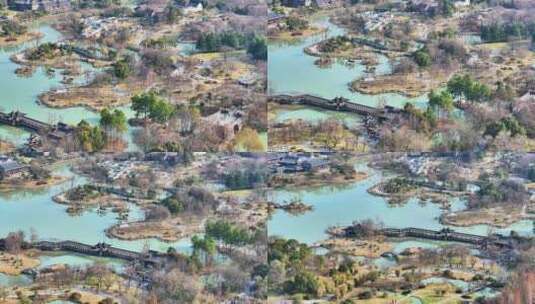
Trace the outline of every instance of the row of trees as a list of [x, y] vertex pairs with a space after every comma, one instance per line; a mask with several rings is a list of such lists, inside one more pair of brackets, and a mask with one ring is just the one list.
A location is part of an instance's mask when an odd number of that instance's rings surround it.
[[286, 18], [285, 22], [288, 29], [288, 30], [293, 31], [299, 31], [307, 29], [309, 26], [309, 22], [305, 19], [293, 16], [289, 16], [291, 17]]
[[492, 94], [491, 90], [488, 86], [477, 81], [467, 74], [463, 75], [455, 75], [448, 81], [447, 86], [448, 91], [456, 98], [463, 98], [469, 101], [475, 101], [480, 102], [489, 100]]
[[287, 123], [283, 126], [270, 128], [268, 136], [270, 144], [274, 145], [283, 144], [292, 144], [301, 142], [305, 139], [313, 139], [313, 143], [332, 149], [341, 148], [347, 151], [357, 151], [366, 149], [366, 146], [361, 144], [359, 139], [360, 135], [359, 131], [353, 128], [349, 128], [344, 122], [336, 118], [330, 118], [313, 123], [299, 120]]
[[526, 135], [526, 130], [518, 121], [515, 117], [505, 117], [497, 121], [495, 121], [488, 124], [485, 129], [484, 135], [489, 135], [495, 138], [502, 132], [507, 132], [513, 137], [519, 135]]
[[100, 116], [101, 116], [100, 120], [100, 124], [104, 129], [111, 130], [115, 132], [122, 133], [127, 130], [127, 119], [125, 113], [118, 109], [112, 111], [106, 108], [101, 111]]
[[246, 47], [248, 39], [251, 39], [246, 35], [232, 31], [227, 31], [218, 33], [211, 32], [205, 33], [201, 33], [197, 39], [196, 44], [196, 48], [201, 51], [208, 52], [214, 52], [219, 51], [226, 47], [234, 49], [243, 49]]
[[267, 43], [265, 37], [255, 35], [250, 41], [247, 48], [247, 53], [255, 60], [257, 60], [266, 61], [268, 56], [267, 45]]
[[[515, 143], [521, 144], [523, 136], [529, 135], [529, 120], [525, 120], [522, 112], [518, 112], [513, 115], [508, 115], [501, 112], [490, 116], [489, 110], [490, 102], [494, 100], [501, 101], [511, 101], [516, 94], [509, 85], [498, 82], [496, 89], [478, 81], [468, 74], [456, 74], [449, 80], [444, 90], [432, 91], [428, 94], [428, 108], [418, 108], [408, 102], [403, 109], [411, 115], [407, 115], [406, 125], [401, 128], [387, 132], [385, 127], [380, 138], [380, 144], [384, 144], [389, 151], [400, 151], [399, 145], [425, 144], [417, 147], [407, 146], [407, 149], [421, 150], [430, 149], [445, 150], [465, 151], [475, 148], [481, 141], [481, 135], [489, 137], [489, 145], [500, 145], [507, 138], [515, 138]], [[466, 106], [464, 111], [466, 119], [461, 122], [450, 117], [450, 113], [454, 110], [456, 100], [468, 101], [472, 104], [461, 104]], [[448, 123], [456, 127], [446, 130], [437, 129], [439, 119], [448, 119]], [[440, 141], [430, 142], [431, 138], [425, 143], [421, 133], [439, 138], [436, 134], [440, 134]]]
[[52, 59], [61, 56], [68, 54], [71, 50], [65, 47], [61, 47], [55, 43], [48, 42], [40, 45], [37, 48], [29, 50], [26, 54], [26, 57], [30, 60]]
[[442, 112], [450, 113], [453, 110], [454, 106], [453, 96], [447, 91], [443, 91], [439, 93], [435, 92], [436, 91], [431, 91], [428, 95], [428, 99], [429, 99], [428, 103], [430, 108], [440, 117]]
[[513, 22], [509, 23], [494, 23], [487, 25], [481, 25], [480, 29], [481, 35], [481, 39], [486, 42], [504, 42], [511, 38], [518, 39], [523, 39], [533, 37], [535, 37], [535, 23], [531, 22], [529, 23], [519, 22]]
[[314, 297], [320, 296], [325, 289], [324, 282], [321, 282], [319, 278], [310, 268], [314, 268], [322, 264], [321, 260], [319, 263], [314, 262], [315, 256], [310, 248], [305, 244], [293, 239], [272, 238], [269, 240], [268, 255], [268, 261], [270, 265], [269, 274], [270, 285], [269, 287], [272, 291], [290, 294], [305, 294], [305, 296], [311, 295]]
[[350, 37], [343, 35], [338, 35], [340, 36], [333, 37], [321, 43], [319, 47], [320, 51], [324, 53], [331, 53], [343, 48], [344, 49], [348, 48], [351, 44], [351, 40]]
[[305, 243], [301, 243], [294, 239], [272, 238], [274, 239], [270, 239], [269, 245], [268, 256], [268, 261], [271, 262], [277, 260], [287, 263], [294, 264], [294, 265], [302, 263], [308, 258], [312, 255], [312, 251]]
[[427, 67], [431, 65], [432, 64], [432, 60], [428, 50], [425, 46], [424, 48], [420, 49], [415, 52], [414, 51], [413, 57], [414, 61], [421, 67]]
[[405, 193], [415, 189], [415, 183], [410, 180], [410, 179], [402, 177], [396, 177], [387, 181], [383, 186], [383, 191], [387, 193], [397, 194], [401, 193]]
[[457, 62], [463, 62], [467, 57], [467, 50], [464, 44], [458, 40], [446, 38], [441, 38], [440, 40], [427, 43], [425, 46], [419, 49], [412, 54], [412, 58], [418, 66], [424, 68], [433, 65], [438, 65], [442, 68], [446, 68]]
[[222, 51], [226, 48], [234, 49], [237, 50], [246, 49], [248, 54], [255, 60], [267, 60], [267, 44], [264, 37], [254, 34], [247, 34], [247, 35], [232, 31], [226, 31], [219, 33], [201, 33], [197, 39], [196, 44], [197, 50], [204, 52], [217, 52]]

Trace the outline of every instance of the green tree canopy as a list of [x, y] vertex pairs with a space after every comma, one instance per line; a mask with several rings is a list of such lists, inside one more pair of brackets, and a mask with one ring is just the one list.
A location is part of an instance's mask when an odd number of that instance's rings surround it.
[[142, 116], [144, 119], [149, 118], [156, 122], [163, 123], [167, 122], [175, 112], [175, 108], [173, 105], [169, 104], [167, 100], [158, 95], [158, 93], [154, 91], [149, 91], [133, 96], [131, 100], [132, 102], [131, 109], [136, 112], [136, 117]]
[[127, 129], [127, 122], [126, 115], [121, 110], [117, 109], [112, 111], [105, 107], [100, 113], [100, 126], [104, 128], [110, 128], [118, 132], [125, 132]]
[[267, 44], [265, 38], [264, 38], [260, 36], [255, 36], [252, 40], [248, 47], [247, 52], [249, 54], [256, 60], [260, 60], [264, 61], [267, 60], [268, 55], [267, 52]]
[[436, 91], [431, 91], [428, 96], [429, 100], [429, 106], [435, 109], [435, 110], [444, 111], [448, 113], [452, 111], [454, 107], [453, 97], [452, 94], [447, 91], [443, 91], [439, 93], [434, 92]]

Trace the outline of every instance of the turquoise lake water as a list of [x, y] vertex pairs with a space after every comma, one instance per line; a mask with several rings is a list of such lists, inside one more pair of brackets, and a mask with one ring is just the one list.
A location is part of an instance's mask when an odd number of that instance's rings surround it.
[[[80, 216], [70, 216], [65, 211], [65, 207], [54, 203], [50, 197], [65, 190], [70, 186], [69, 182], [61, 185], [41, 190], [32, 190], [0, 194], [0, 235], [4, 235], [9, 232], [21, 229], [28, 232], [30, 228], [35, 228], [43, 239], [75, 240], [88, 243], [95, 243], [101, 241], [106, 241], [125, 248], [136, 249], [142, 249], [144, 242], [123, 242], [109, 239], [103, 234], [104, 229], [117, 222], [115, 214], [100, 215], [95, 212], [86, 212]], [[58, 120], [70, 123], [78, 123], [82, 118], [92, 123], [98, 123], [98, 114], [81, 107], [62, 109], [54, 109], [43, 106], [36, 103], [37, 95], [49, 89], [59, 86], [60, 78], [57, 72], [55, 77], [48, 78], [42, 70], [37, 71], [29, 78], [21, 78], [13, 73], [18, 66], [10, 61], [9, 57], [31, 43], [6, 51], [0, 51], [0, 78], [4, 81], [0, 82], [0, 91], [5, 92], [0, 98], [3, 111], [19, 110], [23, 111], [31, 117], [45, 121]], [[0, 127], [0, 135], [21, 144], [29, 133], [19, 129], [7, 127]], [[42, 25], [37, 29], [45, 35], [39, 42], [53, 42], [61, 39], [61, 34], [47, 25]], [[154, 241], [149, 242], [157, 249], [165, 250], [169, 245]], [[140, 218], [142, 213], [136, 206], [132, 206], [131, 217]], [[127, 108], [122, 108], [130, 117], [133, 113]], [[61, 173], [65, 175], [73, 175], [65, 168]], [[82, 178], [75, 177], [75, 183], [83, 182]]]
[[[117, 215], [110, 212], [104, 214], [93, 211], [87, 211], [75, 216], [67, 214], [66, 207], [52, 201], [53, 196], [77, 184], [85, 182], [84, 178], [76, 176], [65, 167], [55, 173], [71, 177], [72, 180], [59, 185], [44, 189], [18, 191], [0, 194], [0, 237], [13, 231], [22, 230], [28, 235], [32, 229], [38, 232], [39, 238], [45, 240], [72, 240], [90, 244], [104, 241], [118, 247], [133, 250], [142, 250], [147, 244], [152, 250], [166, 251], [168, 247], [173, 247], [182, 252], [190, 252], [190, 242], [186, 239], [172, 243], [166, 243], [154, 239], [135, 241], [123, 241], [106, 237], [104, 231], [118, 222]], [[23, 111], [30, 117], [49, 122], [63, 121], [72, 125], [84, 119], [94, 124], [98, 123], [99, 114], [81, 107], [61, 109], [48, 108], [37, 103], [37, 96], [50, 89], [62, 86], [60, 70], [50, 77], [40, 67], [30, 78], [20, 77], [13, 72], [20, 66], [10, 61], [10, 56], [38, 43], [59, 41], [62, 35], [48, 25], [36, 25], [37, 29], [45, 35], [37, 42], [31, 42], [12, 48], [0, 50], [0, 93], [0, 109], [7, 112], [15, 110]], [[57, 264], [82, 265], [95, 262], [104, 262], [115, 267], [120, 267], [122, 263], [116, 260], [96, 258], [64, 253], [59, 255], [41, 257], [41, 267]], [[30, 132], [0, 125], [0, 136], [19, 145], [24, 143]], [[24, 276], [12, 276], [0, 275], [0, 285], [18, 285], [29, 284], [29, 279]], [[141, 219], [143, 214], [139, 207], [130, 204], [129, 221]], [[130, 128], [126, 136], [129, 143], [129, 150], [136, 150], [135, 146], [132, 142], [132, 133], [134, 129]], [[129, 117], [133, 116], [132, 111], [127, 107], [120, 107]], [[82, 64], [83, 70], [94, 71], [88, 64]], [[84, 78], [77, 78], [76, 83], [83, 83]]]
[[[25, 112], [30, 117], [47, 122], [54, 122], [61, 121], [71, 124], [75, 124], [84, 119], [93, 124], [98, 123], [99, 117], [98, 113], [82, 107], [76, 107], [60, 109], [46, 107], [37, 103], [37, 99], [38, 95], [51, 89], [63, 87], [61, 83], [62, 78], [59, 70], [51, 77], [46, 74], [43, 68], [37, 68], [32, 77], [19, 77], [14, 72], [19, 66], [11, 61], [10, 57], [28, 47], [36, 45], [36, 43], [53, 42], [61, 40], [61, 34], [49, 25], [39, 25], [36, 29], [45, 35], [37, 42], [31, 42], [12, 48], [0, 50], [0, 90], [2, 93], [0, 97], [0, 110], [7, 112], [18, 110]], [[22, 144], [30, 134], [26, 131], [15, 128], [0, 126], [0, 137], [11, 141], [17, 144]], [[129, 143], [129, 148], [134, 151], [136, 148], [132, 143], [131, 129], [125, 137]], [[128, 106], [119, 108], [129, 117], [133, 117], [133, 113]], [[96, 71], [89, 64], [82, 64], [82, 71]], [[78, 83], [84, 82], [83, 76], [74, 80]]]
[[[273, 95], [280, 94], [311, 94], [327, 98], [344, 97], [359, 103], [375, 106], [383, 99], [391, 106], [401, 107], [408, 101], [421, 105], [425, 104], [427, 99], [426, 95], [416, 98], [408, 98], [398, 94], [390, 94], [369, 95], [349, 91], [349, 83], [355, 79], [365, 77], [365, 67], [361, 64], [348, 65], [342, 62], [336, 62], [327, 68], [318, 67], [313, 62], [318, 58], [304, 54], [303, 49], [326, 38], [344, 34], [345, 30], [329, 22], [327, 17], [320, 17], [314, 22], [317, 26], [329, 28], [327, 34], [322, 34], [298, 40], [291, 43], [283, 42], [270, 42], [268, 49], [268, 92]], [[322, 119], [324, 114], [313, 109], [306, 112], [290, 113], [282, 113], [275, 120], [305, 118], [312, 120]], [[387, 74], [391, 72], [391, 66], [387, 56], [378, 55], [379, 63], [376, 68], [376, 75]]]
[[8, 287], [11, 286], [25, 286], [30, 285], [32, 281], [29, 277], [22, 275], [17, 276], [13, 276], [5, 275], [0, 273], [0, 286]]
[[301, 107], [294, 109], [284, 109], [275, 115], [275, 119], [271, 122], [280, 123], [289, 120], [297, 120], [299, 119], [312, 122], [317, 122], [331, 118], [335, 118], [349, 126], [357, 125], [362, 122], [362, 118], [360, 116], [349, 113], [335, 113], [332, 111], [323, 110], [319, 109], [315, 109], [307, 107]]
[[[118, 247], [134, 250], [142, 250], [146, 243], [154, 250], [166, 251], [168, 247], [173, 247], [182, 252], [189, 250], [189, 240], [172, 243], [161, 242], [155, 239], [134, 241], [125, 241], [109, 238], [104, 234], [105, 229], [118, 222], [117, 215], [111, 212], [101, 214], [95, 211], [88, 210], [79, 215], [69, 215], [66, 211], [66, 207], [52, 201], [53, 196], [73, 186], [84, 182], [83, 178], [77, 177], [64, 168], [60, 173], [74, 178], [74, 182], [69, 181], [63, 184], [45, 189], [32, 191], [20, 191], [13, 193], [0, 193], [0, 235], [5, 235], [13, 231], [22, 230], [29, 235], [32, 228], [37, 232], [40, 239], [49, 240], [72, 240], [90, 244], [94, 244], [104, 241]], [[143, 214], [139, 207], [130, 204], [129, 221], [141, 219]]]
[[[268, 230], [270, 235], [276, 235], [295, 239], [310, 244], [329, 237], [325, 232], [330, 226], [343, 225], [348, 225], [357, 220], [370, 219], [378, 220], [388, 227], [414, 227], [432, 229], [440, 229], [446, 227], [438, 222], [439, 215], [443, 212], [438, 204], [428, 203], [423, 203], [416, 198], [412, 198], [406, 203], [399, 205], [391, 205], [382, 197], [371, 195], [366, 190], [388, 177], [377, 171], [359, 166], [359, 170], [365, 169], [370, 175], [366, 180], [343, 186], [328, 186], [310, 189], [296, 190], [278, 190], [273, 195], [273, 199], [278, 202], [289, 201], [296, 197], [305, 203], [313, 206], [313, 210], [297, 216], [278, 210], [273, 214], [268, 223]], [[505, 229], [494, 229], [494, 231], [506, 234], [513, 230], [523, 235], [532, 234], [533, 225], [531, 221], [521, 221]], [[476, 225], [469, 227], [451, 227], [455, 230], [482, 235], [486, 235], [490, 228], [486, 225]], [[417, 244], [430, 243], [425, 241], [402, 242], [396, 251], [401, 251], [406, 248], [414, 246], [425, 247]], [[451, 200], [452, 211], [464, 209], [464, 201], [455, 198]]]

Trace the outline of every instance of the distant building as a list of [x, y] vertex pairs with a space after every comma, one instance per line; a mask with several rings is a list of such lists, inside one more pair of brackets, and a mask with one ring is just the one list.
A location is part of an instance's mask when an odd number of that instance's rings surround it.
[[273, 172], [285, 173], [308, 172], [321, 169], [327, 168], [330, 163], [329, 159], [321, 157], [316, 157], [305, 154], [279, 154], [274, 156], [273, 156], [267, 161], [271, 163], [270, 167]]
[[255, 85], [257, 81], [257, 79], [255, 75], [248, 74], [238, 79], [238, 83], [243, 86], [246, 87], [251, 87]]
[[436, 15], [439, 9], [439, 5], [436, 1], [432, 0], [413, 0], [411, 1], [410, 1], [408, 6], [410, 10], [416, 12], [432, 16]]
[[11, 9], [19, 11], [28, 11], [30, 10], [35, 11], [40, 10], [38, 11], [53, 12], [59, 12], [66, 11], [71, 9], [71, 5], [69, 0], [8, 0], [8, 5]]
[[274, 24], [279, 22], [287, 18], [288, 17], [282, 14], [279, 14], [272, 11], [269, 11], [268, 14], [268, 24]]
[[300, 7], [304, 7], [313, 6], [321, 8], [326, 8], [336, 6], [342, 3], [342, 1], [340, 0], [281, 0], [281, 4], [284, 6], [297, 8]]
[[136, 15], [141, 16], [148, 18], [150, 22], [155, 23], [165, 18], [165, 12], [167, 8], [168, 2], [167, 0], [152, 0], [147, 3], [140, 5], [135, 8]]
[[93, 16], [88, 18], [83, 19], [84, 27], [82, 31], [82, 36], [85, 38], [99, 38], [105, 35], [108, 31], [118, 29], [120, 26], [120, 19], [114, 17], [108, 18], [100, 18]]
[[519, 98], [519, 101], [535, 101], [535, 90], [529, 90], [523, 95]]
[[73, 135], [75, 130], [73, 127], [61, 122], [60, 122], [49, 132], [48, 137], [53, 140], [58, 142], [64, 140], [69, 137]]
[[182, 9], [184, 14], [188, 15], [189, 14], [198, 13], [203, 11], [203, 7], [202, 3], [198, 3], [197, 5], [193, 5], [187, 6], [183, 8]]
[[6, 156], [2, 155], [0, 155], [0, 180], [4, 179], [20, 177], [26, 173], [29, 172], [29, 167], [24, 165], [19, 164], [18, 162]]
[[471, 0], [457, 0], [454, 2], [454, 6], [457, 8], [465, 7], [470, 6], [471, 2]]
[[179, 164], [182, 160], [182, 159], [181, 155], [177, 152], [150, 152], [145, 155], [145, 160], [148, 161], [156, 161], [161, 163], [165, 165], [168, 165], [173, 166]]
[[281, 0], [281, 5], [284, 6], [298, 8], [296, 7], [310, 6], [312, 1], [310, 0]]
[[307, 172], [321, 169], [328, 167], [329, 163], [329, 161], [325, 159], [317, 158], [313, 158], [305, 160], [301, 163], [301, 167], [304, 169], [302, 170]]
[[326, 8], [338, 6], [342, 2], [339, 0], [312, 0], [312, 6], [315, 6], [321, 8]]

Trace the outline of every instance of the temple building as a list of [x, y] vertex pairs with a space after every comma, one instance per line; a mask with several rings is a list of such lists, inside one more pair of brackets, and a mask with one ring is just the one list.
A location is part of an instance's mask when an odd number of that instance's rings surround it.
[[0, 155], [0, 180], [11, 178], [21, 177], [23, 175], [28, 172], [29, 172], [29, 167], [18, 163], [18, 162], [6, 156], [2, 155]]
[[31, 10], [34, 11], [57, 12], [68, 11], [71, 7], [70, 0], [8, 0], [8, 5], [11, 9], [19, 11], [27, 11]]

